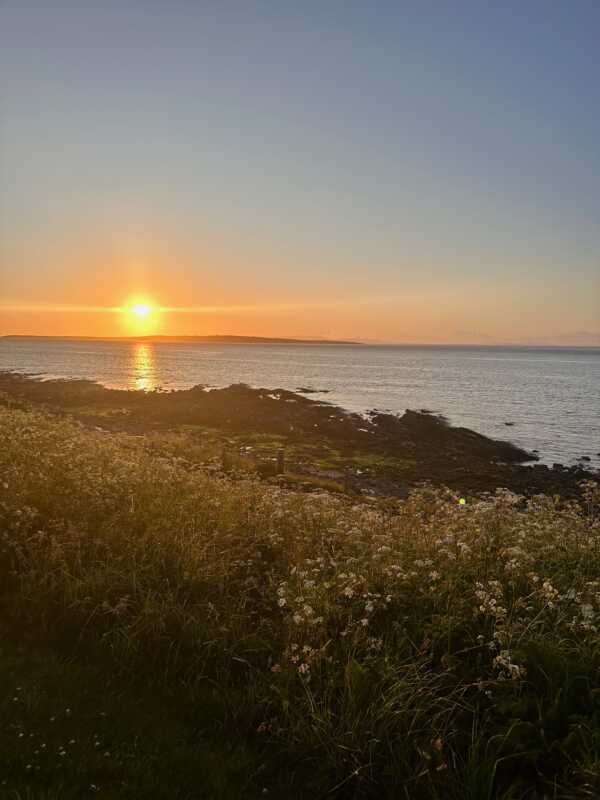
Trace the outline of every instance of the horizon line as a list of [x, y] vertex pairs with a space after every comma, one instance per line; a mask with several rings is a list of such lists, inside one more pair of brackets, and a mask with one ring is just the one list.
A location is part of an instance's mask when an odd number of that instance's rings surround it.
[[238, 340], [238, 343], [245, 343], [302, 344], [306, 343], [363, 346], [445, 347], [517, 348], [522, 347], [537, 349], [551, 348], [558, 349], [600, 349], [600, 341], [596, 344], [556, 344], [551, 342], [535, 343], [524, 341], [472, 342], [456, 341], [400, 341], [334, 337], [330, 338], [305, 336], [270, 336], [231, 334], [157, 334], [110, 336], [36, 334], [0, 334], [0, 339], [48, 339], [72, 341], [100, 341], [131, 342], [142, 341], [151, 342], [155, 340], [171, 343], [196, 340], [209, 343], [216, 340]]

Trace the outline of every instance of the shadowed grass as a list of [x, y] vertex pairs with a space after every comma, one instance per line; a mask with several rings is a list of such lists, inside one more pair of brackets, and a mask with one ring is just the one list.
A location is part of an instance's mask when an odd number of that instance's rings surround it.
[[[260, 752], [251, 750], [243, 741], [233, 742], [215, 732], [214, 719], [206, 718], [213, 710], [210, 706], [198, 707], [190, 714], [189, 699], [164, 690], [157, 693], [114, 677], [106, 668], [78, 663], [69, 658], [59, 657], [50, 650], [18, 647], [5, 642], [0, 649], [0, 713], [2, 720], [0, 735], [0, 797], [72, 800], [97, 797], [122, 799], [137, 798], [229, 798], [262, 796]], [[288, 794], [288, 787], [281, 786], [281, 792]]]

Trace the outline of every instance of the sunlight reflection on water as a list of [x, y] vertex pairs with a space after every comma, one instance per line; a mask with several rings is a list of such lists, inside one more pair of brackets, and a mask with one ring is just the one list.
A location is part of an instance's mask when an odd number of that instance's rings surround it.
[[132, 362], [131, 371], [132, 385], [129, 387], [138, 390], [149, 391], [156, 388], [156, 373], [153, 348], [149, 345], [142, 343], [137, 343], [132, 352]]

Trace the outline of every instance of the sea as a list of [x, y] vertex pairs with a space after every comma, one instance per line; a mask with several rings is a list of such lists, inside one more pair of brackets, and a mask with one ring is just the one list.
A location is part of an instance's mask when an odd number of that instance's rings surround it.
[[501, 347], [483, 346], [425, 346], [294, 344], [155, 343], [145, 341], [75, 340], [0, 337], [0, 369], [35, 375], [39, 378], [87, 378], [109, 387], [150, 391], [188, 388], [199, 384], [209, 387], [223, 387], [237, 382], [270, 389], [317, 390], [306, 396], [362, 414], [374, 409], [402, 414], [406, 409], [425, 410], [444, 415], [451, 424], [464, 426], [494, 438], [511, 441], [529, 451], [536, 451], [541, 463], [573, 465], [584, 456], [591, 460], [579, 463], [600, 470], [600, 348]]

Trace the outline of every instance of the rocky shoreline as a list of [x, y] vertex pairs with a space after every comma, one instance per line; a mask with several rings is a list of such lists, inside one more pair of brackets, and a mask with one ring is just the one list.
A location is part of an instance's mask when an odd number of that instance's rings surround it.
[[346, 491], [401, 496], [411, 487], [424, 482], [447, 486], [459, 492], [476, 494], [505, 487], [524, 495], [542, 493], [573, 497], [579, 493], [578, 483], [596, 475], [580, 465], [572, 467], [550, 467], [536, 463], [537, 456], [507, 442], [492, 439], [466, 428], [450, 426], [443, 418], [425, 411], [407, 411], [401, 416], [374, 411], [365, 416], [348, 412], [323, 400], [284, 390], [254, 389], [242, 384], [220, 389], [197, 386], [187, 390], [146, 392], [109, 389], [88, 380], [43, 380], [6, 371], [0, 374], [0, 403], [42, 406], [53, 413], [71, 415], [84, 425], [107, 431], [142, 435], [174, 433], [192, 442], [207, 441], [236, 453], [252, 454], [259, 472], [270, 475], [263, 462], [275, 461], [275, 453], [285, 452], [285, 474], [278, 479], [309, 488], [327, 481]]

